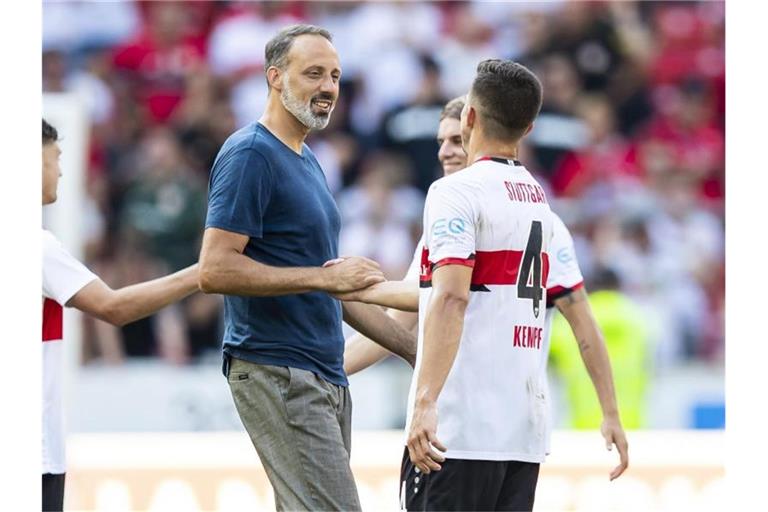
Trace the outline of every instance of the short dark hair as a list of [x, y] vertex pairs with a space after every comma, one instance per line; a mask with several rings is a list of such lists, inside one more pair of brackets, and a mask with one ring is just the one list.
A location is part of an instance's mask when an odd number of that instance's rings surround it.
[[447, 118], [459, 120], [466, 101], [466, 96], [462, 95], [451, 100], [445, 105], [441, 112], [440, 117], [440, 121], [441, 121]]
[[308, 24], [297, 24], [286, 27], [279, 32], [265, 45], [265, 63], [264, 67], [265, 71], [273, 66], [283, 70], [286, 65], [288, 54], [293, 43], [296, 38], [303, 35], [318, 35], [323, 37], [332, 43], [332, 36], [330, 32], [323, 28]]
[[42, 119], [42, 143], [43, 145], [55, 142], [58, 140], [58, 134], [57, 130], [44, 119]]
[[489, 137], [500, 139], [520, 139], [528, 127], [538, 115], [542, 102], [542, 87], [538, 78], [525, 66], [511, 60], [489, 59], [478, 63], [477, 74], [471, 87], [471, 95], [484, 121], [484, 126]]

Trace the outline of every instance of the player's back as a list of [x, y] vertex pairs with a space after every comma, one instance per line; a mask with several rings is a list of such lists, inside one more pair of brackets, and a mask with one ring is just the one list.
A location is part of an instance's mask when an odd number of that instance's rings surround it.
[[465, 170], [437, 181], [430, 190], [425, 211], [425, 245], [421, 279], [419, 355], [423, 341], [423, 322], [431, 292], [431, 271], [445, 264], [464, 264], [473, 268], [470, 292], [459, 351], [438, 402], [440, 422], [438, 436], [448, 447], [448, 457], [464, 459], [542, 461], [544, 456], [545, 412], [539, 373], [545, 315], [549, 244], [552, 236], [552, 216], [543, 189], [523, 166], [516, 162], [498, 159], [486, 159], [477, 162]]

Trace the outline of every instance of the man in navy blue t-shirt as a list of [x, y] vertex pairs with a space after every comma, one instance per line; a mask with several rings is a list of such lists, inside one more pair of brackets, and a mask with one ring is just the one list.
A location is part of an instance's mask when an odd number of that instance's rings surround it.
[[385, 280], [376, 262], [360, 257], [345, 258], [341, 263], [323, 268], [324, 262], [338, 258], [339, 213], [318, 162], [304, 140], [310, 130], [326, 127], [339, 92], [340, 64], [328, 31], [309, 25], [296, 25], [282, 30], [267, 45], [265, 66], [270, 96], [262, 119], [234, 133], [221, 148], [210, 175], [208, 212], [200, 259], [200, 287], [204, 292], [225, 294], [224, 367], [238, 412], [274, 487], [277, 509], [302, 510], [358, 510], [360, 506], [349, 463], [351, 420], [351, 405], [343, 363], [342, 320], [413, 364], [417, 345], [413, 336], [384, 314], [380, 307], [357, 303], [341, 303], [330, 295], [360, 289]]

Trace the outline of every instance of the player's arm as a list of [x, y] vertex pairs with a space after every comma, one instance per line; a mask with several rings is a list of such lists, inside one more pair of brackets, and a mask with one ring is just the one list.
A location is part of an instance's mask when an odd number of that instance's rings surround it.
[[418, 312], [419, 302], [419, 286], [418, 281], [412, 280], [404, 280], [400, 281], [385, 281], [366, 288], [347, 293], [334, 295], [340, 299], [346, 301], [354, 301], [372, 304], [407, 312]]
[[170, 304], [185, 298], [198, 290], [198, 265], [196, 264], [168, 276], [114, 290], [100, 279], [95, 279], [81, 289], [65, 303], [69, 307], [73, 307], [114, 325], [121, 326], [150, 315]]
[[342, 303], [343, 316], [345, 321], [353, 328], [364, 336], [374, 341], [387, 350], [403, 358], [412, 368], [415, 364], [417, 341], [413, 334], [390, 317], [378, 306], [354, 302]]
[[[345, 343], [344, 362], [344, 370], [347, 375], [352, 375], [362, 370], [371, 366], [392, 354], [391, 352], [377, 343], [359, 333], [356, 333], [348, 338]], [[411, 333], [418, 322], [418, 317], [415, 313], [393, 310], [388, 310], [387, 315], [397, 322]]]
[[598, 397], [603, 414], [603, 422], [601, 431], [606, 441], [607, 449], [611, 449], [612, 444], [616, 444], [620, 457], [620, 463], [610, 474], [611, 481], [620, 476], [626, 469], [628, 465], [628, 445], [625, 434], [620, 421], [616, 399], [610, 362], [603, 335], [593, 315], [585, 289], [581, 287], [566, 295], [557, 299], [553, 302], [569, 323], [577, 341], [581, 357], [589, 374]]
[[472, 271], [472, 267], [461, 265], [445, 265], [434, 270], [432, 276], [433, 290], [425, 316], [422, 360], [418, 377], [411, 430], [408, 436], [408, 446], [412, 461], [421, 471], [428, 473], [432, 470], [440, 470], [444, 457], [432, 449], [430, 444], [442, 451], [446, 449], [435, 436], [437, 428], [437, 401], [457, 354], [463, 329], [465, 311], [468, 303]]
[[199, 285], [202, 292], [236, 295], [261, 296], [272, 296], [319, 291], [342, 292], [353, 290], [380, 282], [385, 279], [377, 263], [365, 258], [357, 257], [348, 258], [336, 265], [323, 268], [319, 267], [274, 267], [260, 263], [243, 254], [250, 236], [209, 226], [204, 233], [200, 257]]

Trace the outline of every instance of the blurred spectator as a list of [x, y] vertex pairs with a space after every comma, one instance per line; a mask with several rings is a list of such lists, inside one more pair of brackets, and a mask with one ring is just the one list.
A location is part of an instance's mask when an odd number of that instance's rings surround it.
[[[643, 428], [646, 424], [647, 391], [651, 375], [651, 351], [643, 313], [630, 299], [620, 292], [618, 276], [608, 269], [600, 269], [591, 280], [589, 300], [597, 322], [605, 337], [606, 346], [611, 362], [618, 406], [622, 423], [626, 429]], [[599, 429], [602, 419], [602, 412], [589, 376], [582, 362], [578, 345], [566, 320], [559, 314], [553, 320], [550, 355], [550, 360], [554, 375], [563, 381], [569, 412], [568, 426], [577, 429]]]
[[551, 176], [552, 186], [558, 196], [580, 197], [590, 185], [597, 182], [608, 182], [637, 177], [634, 152], [628, 142], [617, 132], [615, 114], [607, 98], [599, 96], [582, 97], [577, 101], [575, 111], [588, 130], [589, 138], [587, 144], [583, 149], [566, 154], [560, 161]]
[[340, 234], [339, 253], [364, 256], [378, 261], [389, 279], [402, 278], [411, 260], [415, 243], [421, 233], [422, 210], [424, 197], [420, 191], [407, 185], [408, 168], [406, 160], [393, 153], [373, 153], [364, 163], [360, 183], [341, 192], [337, 198], [344, 228]]
[[45, 0], [42, 11], [43, 25], [43, 50], [58, 50], [68, 52], [77, 52], [86, 48], [97, 48], [113, 46], [126, 40], [138, 31], [141, 21], [140, 14], [136, 2], [107, 2], [73, 1], [64, 2], [53, 0]]
[[527, 138], [533, 154], [546, 178], [551, 179], [551, 174], [557, 163], [567, 152], [584, 147], [588, 141], [587, 127], [575, 114], [576, 103], [580, 95], [582, 86], [574, 65], [564, 54], [552, 54], [543, 58], [534, 68], [542, 82], [544, 93], [542, 108], [532, 131]]
[[125, 194], [121, 224], [123, 229], [132, 231], [141, 245], [154, 257], [160, 260], [167, 267], [166, 272], [172, 272], [196, 262], [205, 216], [205, 183], [193, 174], [185, 167], [178, 143], [173, 132], [164, 128], [156, 128], [143, 139], [138, 160], [139, 172]]
[[434, 60], [427, 56], [422, 56], [421, 61], [423, 73], [416, 96], [407, 104], [398, 106], [388, 112], [383, 118], [380, 130], [380, 139], [383, 147], [403, 152], [409, 158], [411, 167], [415, 172], [414, 185], [426, 194], [432, 182], [442, 174], [436, 155], [438, 148], [436, 140], [440, 114], [447, 100], [440, 88], [440, 71]]
[[[466, 93], [469, 89], [476, 72], [477, 64], [491, 55], [500, 53], [493, 46], [493, 37], [494, 33], [490, 25], [476, 15], [476, 11], [471, 4], [459, 4], [452, 13], [450, 21], [452, 26], [450, 32], [444, 36], [435, 54], [443, 72], [442, 77], [442, 86], [448, 97], [455, 97]], [[501, 49], [503, 53], [507, 49]]]
[[190, 14], [187, 4], [178, 2], [147, 2], [147, 22], [140, 35], [132, 41], [115, 49], [114, 58], [115, 66], [133, 86], [138, 101], [151, 122], [164, 122], [171, 116], [181, 100], [185, 89], [185, 78], [198, 71], [205, 61], [205, 40], [202, 34], [191, 32], [188, 22]]
[[551, 39], [549, 51], [555, 53], [562, 53], [568, 56], [568, 60], [573, 62], [585, 91], [595, 91], [605, 89], [611, 76], [618, 66], [622, 58], [618, 43], [618, 37], [613, 26], [609, 21], [605, 7], [593, 2], [570, 2], [563, 3], [558, 15], [553, 17], [554, 26], [553, 31], [557, 36]]

